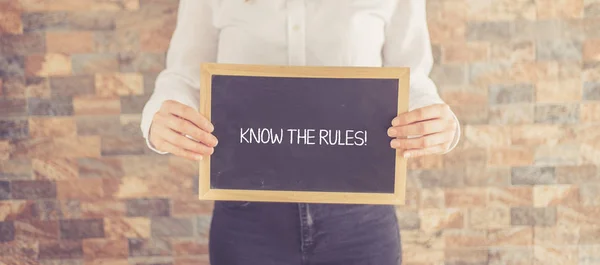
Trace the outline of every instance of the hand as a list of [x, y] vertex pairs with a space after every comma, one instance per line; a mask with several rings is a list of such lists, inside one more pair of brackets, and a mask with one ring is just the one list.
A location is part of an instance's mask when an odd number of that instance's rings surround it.
[[388, 130], [388, 135], [394, 138], [390, 144], [392, 148], [401, 150], [405, 158], [422, 156], [426, 155], [443, 153], [448, 151], [457, 131], [458, 125], [451, 110], [447, 104], [436, 104], [411, 111], [400, 115], [392, 120], [392, 126]]
[[154, 115], [150, 131], [150, 142], [156, 149], [193, 160], [202, 160], [204, 155], [212, 155], [214, 148], [217, 144], [217, 138], [212, 134], [214, 127], [211, 122], [191, 107], [175, 101], [170, 100], [163, 103], [160, 110]]

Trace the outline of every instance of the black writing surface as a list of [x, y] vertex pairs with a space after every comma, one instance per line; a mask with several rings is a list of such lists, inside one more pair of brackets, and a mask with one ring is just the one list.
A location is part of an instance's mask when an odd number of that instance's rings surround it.
[[392, 120], [398, 113], [398, 96], [399, 80], [391, 78], [320, 78], [216, 75], [211, 75], [211, 102], [210, 106], [211, 120], [215, 127], [214, 135], [219, 139], [219, 143], [210, 159], [210, 189], [244, 190], [376, 193], [394, 193], [395, 181], [396, 151], [391, 148], [387, 132]]

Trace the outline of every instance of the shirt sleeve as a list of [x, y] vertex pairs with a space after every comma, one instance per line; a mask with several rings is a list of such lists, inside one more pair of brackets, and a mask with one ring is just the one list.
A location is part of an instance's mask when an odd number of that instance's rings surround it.
[[[422, 0], [407, 0], [403, 1], [397, 1], [391, 17], [386, 26], [386, 38], [383, 49], [383, 66], [410, 67], [410, 78], [409, 105], [409, 110], [412, 110], [435, 104], [440, 104], [444, 103], [438, 93], [436, 85], [430, 78], [429, 75], [433, 65], [433, 59], [426, 15], [426, 1]], [[455, 148], [460, 138], [461, 130], [459, 125], [454, 139], [450, 147], [446, 152], [448, 152]], [[458, 122], [457, 116], [453, 113], [454, 119]]]
[[157, 77], [154, 91], [142, 110], [141, 128], [143, 136], [149, 148], [157, 153], [164, 154], [168, 153], [159, 151], [152, 146], [149, 140], [149, 135], [153, 117], [159, 110], [163, 102], [167, 100], [173, 100], [197, 109], [199, 105], [200, 67], [202, 62], [216, 62], [218, 39], [218, 32], [213, 23], [213, 2], [209, 0], [180, 0], [176, 27], [171, 40], [166, 59], [166, 68]]

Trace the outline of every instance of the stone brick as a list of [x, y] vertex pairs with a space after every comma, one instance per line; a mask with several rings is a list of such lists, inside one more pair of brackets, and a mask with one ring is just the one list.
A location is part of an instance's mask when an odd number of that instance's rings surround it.
[[91, 95], [95, 93], [95, 87], [94, 80], [93, 76], [85, 75], [78, 75], [80, 76], [57, 77], [53, 77], [49, 79], [50, 88], [52, 97], [69, 97], [85, 95]]
[[528, 61], [535, 61], [536, 56], [535, 51], [535, 43], [532, 41], [525, 40], [523, 41], [513, 41], [498, 43], [493, 43], [490, 48], [490, 60], [495, 61], [517, 62]]
[[151, 219], [151, 232], [153, 237], [188, 237], [194, 233], [193, 224], [191, 219], [187, 218], [156, 217]]
[[580, 41], [572, 40], [550, 40], [548, 41], [540, 41], [536, 43], [536, 55], [537, 59], [542, 61], [546, 60], [569, 61], [581, 61], [583, 57], [583, 46]]
[[0, 221], [0, 242], [9, 242], [14, 240], [15, 238], [15, 229], [13, 221]]
[[73, 240], [91, 238], [104, 238], [104, 225], [102, 219], [91, 219], [87, 220], [59, 220], [59, 227], [62, 239], [68, 239]]
[[67, 240], [61, 240], [59, 241], [40, 243], [39, 248], [39, 260], [52, 259], [73, 259], [82, 258], [83, 256], [82, 244], [81, 241]]
[[76, 117], [77, 131], [76, 129], [78, 135], [114, 135], [116, 136], [121, 134], [121, 127], [120, 120], [118, 116], [111, 115], [109, 116], [82, 116]]
[[555, 20], [517, 20], [512, 22], [513, 27], [512, 30], [512, 36], [514, 40], [521, 41], [526, 41], [530, 40], [541, 41], [548, 41], [562, 38], [567, 31], [572, 28], [570, 28], [564, 25], [564, 21], [553, 19]]
[[489, 44], [482, 42], [470, 42], [468, 43], [455, 43], [444, 45], [443, 50], [443, 57], [442, 59], [444, 63], [463, 63], [481, 61], [486, 61], [489, 56]]
[[548, 184], [552, 184], [556, 183], [556, 178], [555, 169], [551, 167], [516, 167], [512, 169], [511, 176], [511, 183], [514, 185], [533, 185]]
[[145, 149], [147, 149], [146, 143], [141, 139], [132, 137], [120, 136], [102, 136], [102, 156], [123, 155], [138, 155], [143, 154]]
[[27, 114], [27, 103], [28, 102], [23, 99], [4, 99], [0, 98], [0, 111], [3, 115], [5, 117], [19, 116], [23, 116]]
[[570, 62], [563, 62], [559, 63], [554, 61], [538, 61], [534, 62], [518, 62], [511, 65], [510, 69], [508, 69], [506, 74], [511, 76], [511, 82], [530, 83], [536, 83], [543, 80], [557, 80], [560, 78], [566, 78], [567, 76], [573, 78], [577, 76], [572, 76], [571, 71], [565, 71], [568, 69], [563, 69], [564, 73], [562, 75], [566, 75], [561, 77], [561, 68], [562, 69], [560, 65], [565, 64], [572, 63]]
[[0, 83], [0, 96], [3, 96], [8, 99], [23, 99], [27, 97], [25, 81], [25, 77], [15, 76], [13, 77], [7, 77], [3, 79]]
[[533, 246], [534, 259], [533, 262], [534, 265], [580, 265], [579, 261], [578, 248], [573, 246]]
[[600, 174], [597, 174], [597, 166], [593, 165], [582, 165], [580, 166], [560, 166], [556, 168], [556, 174], [558, 183], [563, 184], [584, 184], [598, 182], [600, 181]]
[[516, 208], [510, 208], [510, 217], [511, 225], [516, 226], [552, 226], [556, 224], [556, 207], [543, 208], [521, 207]]
[[6, 55], [0, 54], [0, 77], [23, 76], [25, 73], [25, 61], [22, 56], [10, 55]]
[[596, 60], [596, 61], [600, 60], [600, 39], [589, 39], [584, 42], [583, 47], [583, 58], [586, 60]]
[[586, 102], [581, 104], [580, 108], [581, 112], [580, 116], [581, 122], [585, 122], [589, 123], [598, 122], [600, 121], [600, 102]]
[[29, 137], [29, 124], [28, 120], [24, 119], [12, 119], [8, 120], [0, 120], [0, 139], [21, 139]]
[[445, 249], [445, 265], [488, 265], [488, 251], [485, 249]]
[[139, 95], [143, 94], [143, 78], [141, 75], [137, 74], [113, 73], [115, 74], [97, 74], [95, 77], [95, 83], [96, 91], [97, 95], [109, 97], [112, 96], [118, 96]]
[[[436, 188], [432, 189], [422, 189], [420, 195], [420, 201], [419, 208], [421, 209], [436, 208], [440, 209], [445, 207], [445, 194], [443, 189], [439, 188]], [[176, 204], [174, 204], [174, 207], [176, 207]]]
[[510, 212], [508, 208], [500, 207], [488, 207], [484, 208], [469, 208], [469, 228], [478, 229], [490, 229], [507, 228], [511, 225], [510, 220]]
[[32, 219], [34, 215], [34, 205], [32, 201], [16, 200], [10, 201], [0, 201], [0, 220], [8, 221]]
[[27, 179], [31, 179], [32, 174], [32, 170], [31, 163], [29, 159], [15, 159], [13, 160], [0, 160], [0, 179], [7, 180], [12, 180], [21, 179], [25, 180]]
[[140, 37], [140, 50], [146, 52], [165, 52], [168, 50], [171, 40], [172, 35], [175, 29], [175, 23], [173, 23], [174, 16], [169, 18], [171, 19], [164, 20], [164, 25], [157, 27], [152, 27], [146, 28], [141, 30]]
[[213, 218], [209, 215], [199, 215], [201, 216], [197, 216], [197, 226], [196, 231], [198, 236], [202, 238], [208, 238], [209, 236], [211, 223]]
[[16, 240], [23, 242], [35, 242], [36, 244], [39, 242], [49, 242], [59, 240], [58, 223], [57, 221], [51, 221], [29, 220], [21, 220], [14, 223], [15, 228]]
[[489, 261], [489, 265], [504, 265], [508, 264], [515, 265], [531, 265], [533, 258], [533, 251], [531, 247], [518, 247], [514, 248], [513, 247], [509, 248], [490, 248], [488, 253]]
[[510, 128], [511, 140], [512, 144], [522, 146], [522, 145], [529, 146], [534, 146], [545, 145], [554, 146], [561, 143], [569, 141], [575, 138], [574, 132], [567, 126], [554, 124], [522, 124], [524, 125], [511, 126]]
[[[582, 71], [582, 75], [583, 81], [590, 82], [600, 82], [600, 62], [584, 62], [583, 65]], [[0, 56], [0, 63], [2, 63], [1, 58]]]
[[585, 100], [596, 101], [600, 101], [600, 82], [588, 82], [584, 83], [583, 95], [583, 99]]
[[11, 55], [25, 55], [37, 53], [44, 53], [46, 50], [46, 45], [44, 39], [44, 35], [40, 33], [29, 33], [31, 34], [7, 35], [3, 35], [0, 39], [0, 54]]
[[536, 2], [538, 19], [566, 18], [581, 18], [583, 15], [583, 7], [584, 9], [583, 0], [537, 0]]
[[146, 216], [150, 217], [169, 216], [170, 208], [169, 204], [169, 200], [165, 199], [155, 198], [143, 198], [141, 199], [134, 199], [126, 200], [127, 214], [129, 216]]
[[50, 53], [42, 55], [31, 55], [26, 58], [25, 65], [25, 70], [27, 75], [46, 77], [51, 76], [61, 76], [70, 75], [72, 72], [71, 58], [67, 55], [58, 53]]
[[507, 105], [500, 105], [490, 106], [489, 115], [489, 124], [502, 125], [527, 124], [534, 122], [534, 104], [511, 104]]
[[10, 156], [14, 158], [38, 158], [42, 159], [49, 158], [62, 158], [85, 157], [96, 157], [100, 156], [100, 139], [96, 137], [63, 137], [59, 138], [37, 138], [25, 140], [13, 141], [14, 149]]
[[149, 95], [143, 95], [139, 96], [129, 96], [121, 97], [121, 112], [125, 114], [135, 114], [142, 113], [142, 111], [145, 105], [148, 101], [150, 97]]
[[9, 34], [19, 34], [23, 32], [23, 28], [21, 16], [22, 10], [20, 6], [18, 1], [2, 1], [0, 4], [0, 34], [8, 33]]
[[119, 30], [115, 31], [108, 31], [96, 32], [94, 36], [95, 50], [102, 53], [113, 53], [125, 51], [137, 51], [140, 49], [139, 32], [131, 30], [124, 30], [120, 31]]
[[473, 186], [484, 187], [488, 186], [493, 187], [499, 187], [508, 186], [510, 183], [510, 167], [499, 167], [477, 166], [469, 166], [466, 171], [465, 182], [465, 186]]
[[[128, 114], [122, 115], [120, 116], [121, 130], [122, 135], [132, 137], [142, 138], [142, 133], [140, 129], [141, 117], [140, 111], [138, 114]], [[122, 100], [121, 104], [122, 108], [122, 113], [126, 107]]]
[[32, 166], [34, 178], [40, 180], [72, 180], [78, 178], [78, 165], [77, 160], [73, 159], [68, 159], [59, 158], [55, 159], [32, 159]]
[[173, 254], [176, 256], [201, 255], [208, 254], [208, 240], [199, 238], [188, 239], [184, 238], [175, 238], [171, 240], [172, 244]]
[[93, 36], [91, 32], [82, 32], [84, 31], [74, 32], [70, 31], [68, 32], [47, 32], [46, 35], [47, 51], [53, 53], [73, 54], [80, 53], [90, 53], [94, 52], [93, 40]]
[[498, 166], [522, 166], [529, 165], [533, 164], [534, 158], [534, 152], [531, 148], [525, 147], [512, 146], [510, 147], [494, 148], [489, 150], [488, 159], [489, 165]]
[[481, 207], [486, 205], [487, 201], [487, 190], [483, 188], [462, 188], [460, 189], [447, 189], [445, 192], [445, 203], [446, 207], [451, 208]]
[[123, 167], [120, 159], [116, 158], [107, 157], [105, 158], [82, 158], [78, 159], [79, 169], [79, 175], [83, 178], [121, 178], [124, 174]]
[[464, 214], [462, 210], [456, 209], [422, 209], [419, 213], [421, 221], [421, 230], [426, 231], [433, 231], [443, 229], [460, 228], [464, 228]]
[[29, 120], [29, 129], [30, 137], [34, 138], [41, 137], [65, 137], [76, 136], [76, 125], [74, 120], [70, 117], [55, 117], [51, 118], [41, 117], [31, 117]]
[[591, 245], [589, 246], [579, 246], [578, 250], [579, 258], [579, 265], [592, 265], [600, 263], [600, 246], [598, 245]]
[[484, 104], [480, 104], [476, 105], [449, 105], [462, 124], [482, 124], [487, 122], [488, 118], [488, 106]]
[[596, 0], [584, 0], [584, 16], [587, 17], [600, 17], [600, 2]]
[[51, 93], [49, 83], [47, 78], [35, 77], [27, 77], [26, 80], [26, 96], [30, 98], [49, 98]]
[[129, 239], [129, 257], [138, 257], [142, 256], [146, 257], [157, 256], [170, 256], [172, 252], [170, 241], [162, 239], [156, 238], [151, 239]]
[[97, 200], [95, 201], [83, 201], [80, 203], [81, 213], [82, 218], [97, 218], [116, 217], [125, 216], [125, 203], [121, 201], [115, 200]]
[[441, 170], [415, 170], [409, 172], [407, 177], [410, 179], [414, 179], [420, 189], [421, 188], [451, 187], [459, 187], [463, 186], [464, 178], [464, 174], [458, 170], [455, 172], [449, 172]]
[[579, 233], [580, 235], [578, 243], [582, 245], [586, 245], [599, 244], [600, 242], [600, 227], [596, 226], [592, 226], [584, 225], [579, 228]]
[[73, 98], [73, 105], [74, 111], [76, 115], [100, 115], [119, 114], [121, 110], [120, 102], [118, 97], [110, 96], [112, 97], [101, 97], [84, 96], [80, 97]]
[[400, 229], [407, 230], [412, 230], [419, 229], [420, 227], [420, 218], [417, 210], [400, 209], [396, 209], [396, 216], [397, 216]]
[[554, 81], [556, 80], [544, 81], [539, 82], [536, 84], [535, 97], [537, 102], [542, 103], [572, 103], [581, 101], [582, 97], [582, 83], [581, 79], [577, 78], [575, 79], [569, 79]]
[[119, 63], [117, 54], [111, 53], [104, 54], [76, 54], [72, 56], [73, 74], [84, 74], [107, 73], [119, 72]]
[[490, 104], [503, 104], [524, 103], [528, 103], [533, 102], [534, 94], [534, 90], [532, 84], [518, 84], [514, 85], [493, 85], [489, 87], [489, 100]]
[[596, 184], [587, 184], [579, 187], [580, 191], [580, 196], [581, 204], [585, 206], [592, 206], [596, 205], [600, 206], [600, 185]]
[[50, 99], [38, 98], [29, 98], [27, 101], [28, 111], [29, 115], [38, 116], [69, 116], [73, 114], [73, 107], [72, 102], [70, 98], [54, 98]]
[[42, 199], [49, 199], [56, 198], [57, 195], [56, 190], [56, 185], [54, 182], [46, 181], [14, 181], [11, 183], [12, 199], [27, 199], [31, 200]]
[[468, 125], [463, 127], [465, 146], [488, 147], [502, 147], [511, 145], [510, 132], [509, 128], [501, 126], [485, 125]]
[[[448, 86], [453, 85], [463, 85], [466, 83], [467, 77], [468, 72], [465, 66], [460, 64], [446, 65], [441, 65], [436, 64], [433, 67], [430, 75], [433, 80], [437, 82], [441, 82], [448, 85]], [[154, 84], [154, 82], [151, 83]]]
[[114, 239], [137, 238], [150, 238], [151, 224], [149, 219], [137, 217], [138, 218], [130, 218], [114, 217], [112, 218], [106, 218], [104, 221], [106, 238]]
[[68, 199], [91, 200], [96, 200], [104, 197], [104, 191], [102, 179], [98, 178], [79, 178], [81, 179], [66, 180], [57, 182], [58, 196], [59, 199]]
[[113, 259], [125, 259], [129, 256], [128, 245], [128, 241], [124, 239], [120, 239], [114, 240], [106, 239], [95, 238], [91, 239], [87, 239], [83, 240], [82, 244], [82, 248], [84, 255], [85, 260]]
[[488, 206], [506, 207], [525, 206], [533, 206], [533, 187], [522, 186], [520, 187], [489, 188], [488, 193]]
[[7, 181], [0, 181], [0, 200], [7, 200], [11, 198], [10, 183]]
[[579, 105], [575, 104], [564, 104], [562, 105], [540, 105], [536, 106], [535, 111], [535, 122], [538, 123], [563, 124], [570, 124], [577, 123], [580, 118], [580, 109]]
[[119, 55], [119, 60], [120, 70], [123, 72], [130, 72], [153, 73], [158, 73], [164, 69], [166, 65], [166, 58], [165, 53], [151, 53], [129, 52], [120, 52]]
[[202, 215], [207, 215], [212, 214], [214, 206], [212, 202], [197, 200], [186, 200], [181, 199], [173, 201], [171, 211], [171, 215], [177, 217], [183, 216]]
[[52, 220], [65, 219], [80, 218], [80, 205], [78, 201], [73, 201], [65, 200], [61, 201], [53, 200], [39, 200], [35, 202], [35, 206], [33, 209], [33, 214], [37, 219], [44, 220]]
[[113, 30], [115, 27], [115, 13], [111, 12], [74, 12], [57, 11], [53, 12], [37, 12], [25, 13], [22, 15], [23, 25], [24, 32], [41, 31], [90, 31]]
[[510, 39], [510, 24], [507, 22], [467, 22], [466, 34], [467, 40], [472, 41], [480, 41], [501, 42]]
[[456, 229], [452, 229], [450, 230], [444, 231], [443, 237], [444, 237], [445, 246], [452, 246], [453, 248], [468, 247], [476, 247], [487, 246], [488, 244], [487, 232], [484, 230], [478, 230]]
[[567, 185], [555, 185], [551, 186], [535, 186], [533, 190], [534, 200], [534, 207], [545, 207], [559, 205], [575, 205], [579, 203], [579, 189], [577, 186]]
[[490, 246], [527, 246], [533, 244], [533, 229], [530, 227], [512, 227], [512, 228], [488, 230], [487, 237], [487, 241]]

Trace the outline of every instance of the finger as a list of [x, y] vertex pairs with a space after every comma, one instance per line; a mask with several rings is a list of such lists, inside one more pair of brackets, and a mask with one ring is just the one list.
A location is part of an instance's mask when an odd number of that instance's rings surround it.
[[176, 146], [161, 138], [157, 140], [156, 146], [160, 148], [160, 149], [170, 153], [176, 156], [183, 157], [192, 160], [198, 161], [203, 160], [203, 155], [199, 154], [193, 152]]
[[210, 147], [198, 142], [191, 139], [185, 136], [170, 129], [162, 127], [164, 128], [158, 128], [157, 130], [165, 141], [177, 147], [202, 155], [210, 155], [214, 152], [214, 148]]
[[188, 120], [172, 115], [162, 115], [157, 118], [161, 124], [165, 124], [168, 128], [184, 135], [187, 135], [191, 137], [195, 140], [203, 143], [208, 146], [212, 147], [216, 146], [218, 142], [215, 136], [197, 127], [192, 123]]
[[411, 158], [429, 155], [439, 154], [443, 153], [447, 150], [448, 146], [447, 144], [442, 144], [420, 149], [412, 149], [406, 150], [402, 153], [405, 158]]
[[448, 130], [452, 127], [452, 121], [448, 120], [440, 119], [435, 119], [426, 121], [414, 123], [406, 125], [391, 127], [388, 130], [388, 135], [391, 137], [415, 136], [420, 135], [427, 135], [442, 132]]
[[427, 148], [433, 146], [451, 142], [453, 140], [454, 132], [452, 131], [445, 131], [440, 133], [436, 133], [415, 138], [399, 139], [393, 139], [390, 144], [392, 148], [399, 149], [405, 149], [403, 150], [412, 149], [420, 149]]
[[166, 101], [163, 105], [164, 111], [169, 113], [180, 117], [189, 121], [197, 127], [208, 132], [213, 132], [214, 128], [213, 124], [205, 117], [199, 113], [194, 109], [184, 104], [179, 103], [175, 101]]
[[436, 104], [421, 108], [408, 112], [400, 114], [400, 115], [392, 120], [392, 126], [398, 126], [405, 125], [421, 121], [434, 119], [441, 118], [446, 116], [448, 111], [450, 111], [448, 106], [445, 104]]

